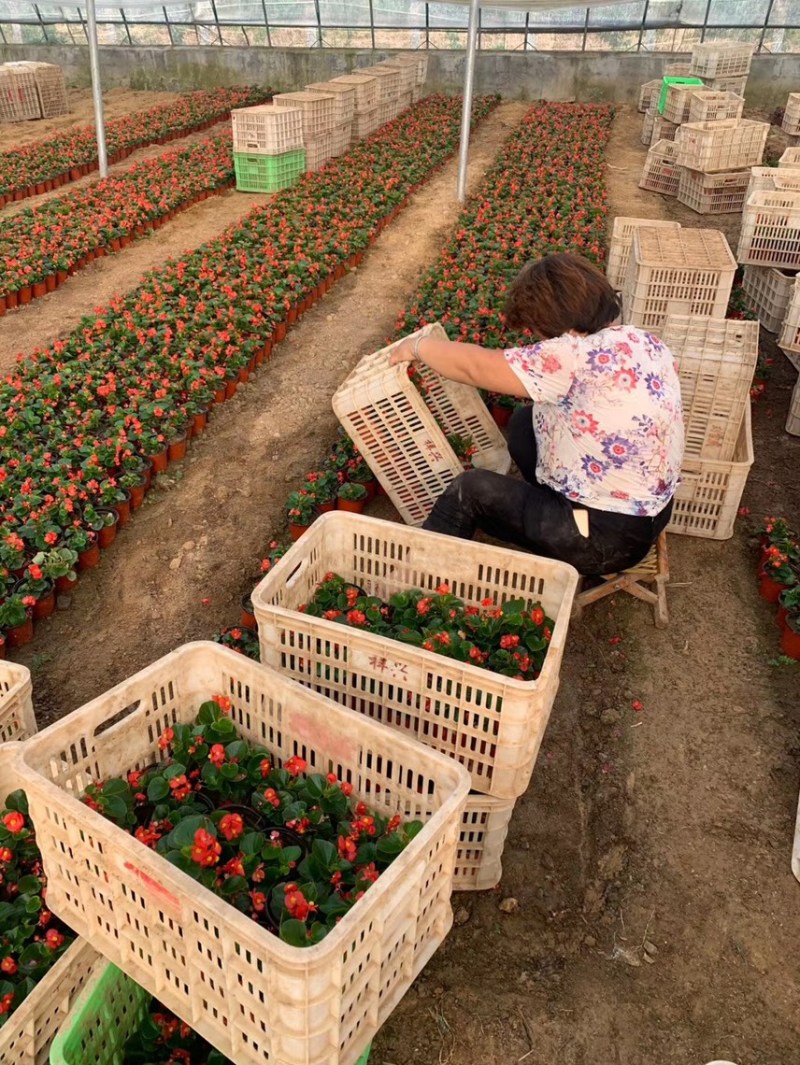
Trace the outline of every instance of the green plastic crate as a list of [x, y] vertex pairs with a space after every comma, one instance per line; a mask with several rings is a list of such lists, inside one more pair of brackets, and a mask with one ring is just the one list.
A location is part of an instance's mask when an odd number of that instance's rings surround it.
[[[151, 995], [111, 963], [97, 969], [64, 1022], [50, 1049], [50, 1065], [123, 1065], [123, 1052], [126, 1043], [138, 1028], [150, 1007]], [[355, 1065], [368, 1065], [371, 1047], [368, 1047]]]
[[693, 77], [665, 76], [662, 80], [662, 84], [658, 104], [658, 110], [659, 114], [663, 114], [668, 89], [671, 84], [687, 84], [705, 86], [701, 78]]
[[249, 154], [233, 152], [237, 189], [241, 191], [256, 192], [274, 192], [293, 185], [305, 171], [305, 149], [300, 149], [276, 155]]

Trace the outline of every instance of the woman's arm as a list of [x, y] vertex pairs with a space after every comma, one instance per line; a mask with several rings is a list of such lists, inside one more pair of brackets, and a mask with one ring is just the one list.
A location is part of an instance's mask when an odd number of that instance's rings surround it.
[[390, 357], [390, 364], [394, 365], [418, 359], [446, 378], [493, 392], [529, 399], [529, 393], [516, 374], [509, 366], [503, 351], [487, 349], [476, 345], [444, 340], [426, 335], [415, 340], [406, 340], [396, 348]]

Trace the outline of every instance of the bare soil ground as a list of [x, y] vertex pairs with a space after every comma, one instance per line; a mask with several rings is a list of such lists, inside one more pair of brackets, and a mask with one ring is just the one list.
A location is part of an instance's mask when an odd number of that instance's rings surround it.
[[[648, 607], [627, 597], [598, 603], [571, 630], [559, 694], [531, 786], [515, 807], [498, 891], [456, 897], [457, 926], [379, 1036], [373, 1054], [374, 1065], [701, 1065], [717, 1057], [745, 1065], [794, 1065], [800, 1061], [800, 994], [797, 980], [798, 886], [788, 867], [798, 787], [798, 670], [769, 664], [779, 651], [772, 609], [759, 600], [746, 521], [740, 520], [733, 540], [721, 542], [671, 537], [670, 627], [656, 631]], [[443, 170], [381, 236], [358, 269], [340, 282], [289, 335], [270, 362], [220, 411], [181, 469], [171, 470], [95, 571], [82, 578], [71, 607], [43, 625], [21, 659], [33, 669], [37, 717], [43, 726], [187, 639], [206, 637], [237, 618], [239, 596], [251, 587], [266, 538], [280, 524], [285, 493], [325, 451], [335, 431], [330, 394], [361, 354], [378, 347], [456, 218], [454, 163]], [[765, 397], [754, 409], [756, 459], [743, 502], [757, 515], [776, 512], [800, 522], [799, 441], [782, 431], [793, 377], [787, 363], [764, 333], [776, 359]], [[676, 217], [684, 225], [721, 226], [734, 242], [736, 219], [704, 219], [674, 202], [636, 188], [645, 151], [639, 143], [640, 115], [620, 109], [608, 157], [610, 214]], [[472, 153], [472, 187], [526, 106], [507, 102], [478, 130]], [[25, 313], [50, 316], [36, 334], [44, 344], [70, 310], [78, 278]], [[213, 215], [229, 197], [201, 204], [193, 244], [214, 233]], [[93, 265], [95, 291], [135, 247]], [[191, 211], [160, 232], [176, 251], [171, 233]], [[516, 898], [518, 910], [505, 915], [498, 904]], [[123, 291], [121, 275], [107, 291]]]
[[[68, 89], [69, 113], [52, 118], [16, 123], [0, 123], [0, 151], [9, 151], [81, 125], [94, 123], [94, 113], [91, 89]], [[120, 88], [106, 91], [103, 95], [104, 111], [106, 120], [122, 117], [160, 104], [169, 103], [179, 98], [180, 94], [169, 92], [143, 92]]]

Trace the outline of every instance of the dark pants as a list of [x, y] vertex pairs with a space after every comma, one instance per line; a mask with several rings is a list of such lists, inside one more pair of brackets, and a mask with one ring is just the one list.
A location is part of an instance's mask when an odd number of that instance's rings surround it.
[[[485, 470], [470, 470], [459, 476], [440, 497], [423, 526], [427, 530], [471, 540], [478, 529], [493, 538], [514, 544], [541, 556], [561, 560], [574, 566], [582, 575], [595, 576], [616, 572], [642, 560], [668, 523], [672, 509], [672, 501], [655, 517], [640, 517], [597, 510], [572, 503], [553, 489], [539, 484], [536, 478], [536, 445], [530, 406], [516, 410], [509, 425], [508, 446], [511, 455], [525, 481]], [[589, 538], [582, 537], [573, 517], [573, 509], [587, 509], [589, 524]]]

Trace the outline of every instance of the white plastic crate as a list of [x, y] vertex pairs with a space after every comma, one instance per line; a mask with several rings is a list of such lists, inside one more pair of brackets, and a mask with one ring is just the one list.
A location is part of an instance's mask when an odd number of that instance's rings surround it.
[[653, 133], [655, 120], [657, 116], [657, 110], [648, 108], [645, 112], [643, 122], [641, 137], [641, 143], [646, 146], [650, 146], [653, 142]]
[[406, 52], [397, 54], [391, 57], [391, 62], [396, 63], [406, 63], [413, 66], [415, 73], [414, 85], [421, 86], [425, 82], [427, 75], [428, 55], [426, 50], [420, 49], [413, 52]]
[[738, 320], [668, 315], [659, 335], [675, 356], [678, 364], [685, 428], [685, 457], [730, 461], [734, 456], [745, 407], [750, 401], [750, 391], [758, 357], [759, 326], [757, 321]]
[[664, 140], [673, 142], [676, 138], [679, 125], [659, 114], [655, 114], [653, 122], [653, 130], [651, 143], [655, 143]]
[[298, 107], [266, 105], [260, 105], [249, 108], [233, 110], [231, 114], [233, 145], [234, 151], [249, 154], [262, 154], [277, 155], [303, 148], [302, 110]]
[[379, 108], [376, 106], [367, 111], [355, 113], [352, 126], [352, 141], [356, 142], [369, 136], [377, 129], [379, 124], [378, 117]]
[[753, 193], [746, 202], [743, 213], [737, 255], [739, 263], [790, 269], [800, 269], [800, 191], [777, 190]]
[[751, 67], [752, 56], [755, 49], [754, 44], [732, 40], [724, 39], [698, 43], [693, 46], [691, 61], [691, 74], [695, 76], [714, 79], [747, 76]]
[[[684, 62], [673, 62], [664, 65], [663, 77], [686, 77], [691, 76], [691, 62], [688, 61]], [[662, 82], [659, 78], [659, 93]]]
[[646, 112], [652, 103], [656, 102], [660, 93], [662, 84], [662, 79], [658, 78], [644, 83], [641, 87], [638, 102], [638, 110], [641, 112]]
[[769, 123], [757, 122], [745, 119], [723, 121], [688, 123], [680, 126], [676, 138], [678, 149], [678, 162], [683, 166], [707, 173], [736, 170], [761, 164], [769, 128]]
[[305, 147], [306, 157], [306, 172], [311, 172], [320, 169], [333, 155], [334, 134], [331, 130], [306, 141]]
[[356, 92], [355, 86], [332, 80], [327, 82], [312, 83], [306, 86], [307, 90], [320, 92], [334, 95], [333, 123], [334, 127], [340, 126], [346, 123], [352, 122], [353, 116], [355, 110]]
[[742, 96], [729, 92], [718, 92], [708, 89], [700, 91], [696, 90], [690, 95], [688, 121], [692, 123], [726, 120], [737, 120], [741, 118], [745, 102]]
[[32, 685], [30, 671], [22, 665], [0, 660], [0, 743], [24, 739], [36, 732], [37, 728], [32, 702]]
[[424, 94], [424, 90], [421, 86], [417, 85], [411, 92], [411, 101], [412, 105], [420, 101]]
[[[527, 788], [558, 687], [561, 662], [578, 576], [572, 566], [508, 548], [464, 541], [360, 515], [335, 512], [320, 517], [258, 585], [251, 596], [258, 625], [261, 660], [343, 704], [460, 761], [471, 774], [473, 789], [500, 798], [516, 798]], [[540, 604], [555, 624], [540, 677], [532, 682], [514, 679], [413, 646], [305, 614], [298, 608], [309, 601], [327, 572], [334, 572], [371, 594], [385, 599], [405, 589], [435, 590], [443, 581], [470, 606], [488, 597], [499, 603], [519, 598]]]
[[[176, 650], [18, 747], [18, 756], [48, 878], [48, 904], [113, 962], [238, 1065], [353, 1065], [445, 937], [452, 923], [450, 897], [459, 828], [469, 787], [469, 776], [459, 764], [329, 701], [280, 674], [214, 643], [193, 643]], [[353, 785], [353, 797], [384, 813], [424, 821], [423, 830], [322, 942], [308, 948], [292, 948], [80, 801], [87, 785], [163, 759], [157, 740], [168, 726], [193, 721], [200, 704], [216, 693], [231, 699], [231, 716], [241, 735], [270, 749], [277, 762], [303, 756], [312, 771], [335, 774]]]
[[[424, 400], [408, 375], [409, 363], [389, 366], [389, 356], [400, 341], [362, 359], [335, 393], [331, 404], [338, 418], [407, 524], [418, 525], [426, 519], [437, 499], [464, 467], [446, 437], [455, 434], [471, 438], [476, 450], [472, 465], [506, 474], [511, 462], [505, 440], [475, 388], [445, 379], [421, 364], [414, 365], [428, 394]], [[412, 335], [430, 335], [446, 340], [446, 333], [437, 322]]]
[[398, 98], [398, 108], [397, 113], [399, 114], [412, 106], [413, 100], [413, 89], [400, 94]]
[[390, 70], [395, 70], [399, 73], [398, 90], [398, 94], [402, 94], [406, 92], [410, 92], [416, 83], [417, 79], [417, 67], [416, 62], [409, 64], [397, 59], [389, 59], [377, 64], [378, 67]]
[[41, 117], [48, 118], [69, 113], [68, 101], [63, 70], [57, 65], [42, 62], [30, 61], [21, 61], [4, 64], [7, 68], [15, 69], [32, 74], [34, 79], [38, 98]]
[[691, 99], [694, 94], [703, 91], [701, 86], [680, 82], [667, 85], [666, 98], [662, 114], [664, 119], [679, 125], [689, 120]]
[[378, 65], [366, 68], [366, 72], [377, 80], [377, 103], [379, 104], [395, 98], [401, 90], [401, 72], [397, 69], [392, 69]]
[[13, 69], [11, 63], [0, 67], [0, 121], [12, 122], [24, 121], [42, 118], [35, 76], [29, 69]]
[[688, 228], [677, 231], [641, 227], [634, 231], [629, 263], [622, 291], [623, 319], [626, 323], [659, 332], [668, 314], [685, 314], [725, 318], [737, 263], [723, 234], [716, 230]]
[[769, 267], [758, 267], [749, 265], [744, 268], [742, 283], [742, 288], [749, 306], [758, 316], [760, 324], [768, 331], [774, 333], [780, 332], [788, 309], [796, 274]]
[[[47, 1065], [51, 1043], [99, 958], [98, 954], [85, 940], [77, 939], [67, 950], [49, 972], [43, 977], [20, 1005], [7, 1019], [0, 1032], [0, 1065]], [[10, 792], [26, 786], [25, 780], [16, 771], [16, 744], [8, 744], [0, 747], [0, 801], [4, 802]]]
[[754, 192], [784, 190], [792, 192], [800, 192], [800, 169], [794, 169], [775, 167], [753, 167], [750, 172], [750, 180], [747, 191], [746, 202]]
[[718, 540], [729, 539], [733, 534], [735, 522], [749, 472], [754, 460], [751, 419], [751, 406], [747, 403], [733, 460], [726, 462], [721, 460], [685, 458], [681, 472], [681, 482], [676, 492], [671, 520], [666, 532]]
[[396, 100], [392, 99], [379, 103], [377, 109], [377, 122], [378, 126], [383, 126], [392, 120], [397, 115]]
[[793, 281], [790, 291], [785, 314], [777, 344], [799, 371], [800, 369], [800, 274]]
[[677, 198], [682, 203], [699, 214], [722, 214], [741, 213], [751, 178], [749, 170], [742, 170], [709, 174], [681, 167], [680, 171]]
[[778, 169], [800, 169], [800, 146], [796, 147], [789, 147], [785, 149], [778, 162]]
[[715, 92], [730, 92], [742, 97], [746, 96], [745, 95], [747, 80], [747, 75], [735, 77], [703, 78], [705, 86]]
[[274, 105], [278, 107], [296, 107], [301, 109], [304, 144], [321, 136], [331, 130], [334, 124], [334, 97], [332, 93], [311, 92], [306, 90], [295, 92], [276, 94], [273, 99]]
[[785, 109], [781, 127], [783, 131], [791, 136], [800, 136], [800, 92], [789, 94]]
[[502, 856], [516, 799], [499, 799], [472, 792], [468, 797], [460, 828], [453, 885], [454, 891], [477, 891], [492, 890], [502, 879]]
[[677, 162], [677, 145], [668, 140], [659, 140], [648, 151], [639, 185], [640, 188], [670, 196], [677, 196], [680, 176], [680, 169]]
[[330, 80], [352, 87], [355, 91], [355, 112], [367, 112], [378, 104], [378, 86], [377, 79], [365, 72], [351, 74], [341, 75]]
[[353, 124], [351, 120], [335, 127], [331, 134], [331, 157], [339, 157], [349, 150], [352, 138], [352, 130]]
[[606, 274], [609, 282], [615, 290], [621, 289], [624, 281], [630, 255], [634, 230], [641, 226], [664, 228], [675, 230], [681, 229], [680, 223], [671, 221], [618, 216], [614, 219], [606, 267]]

